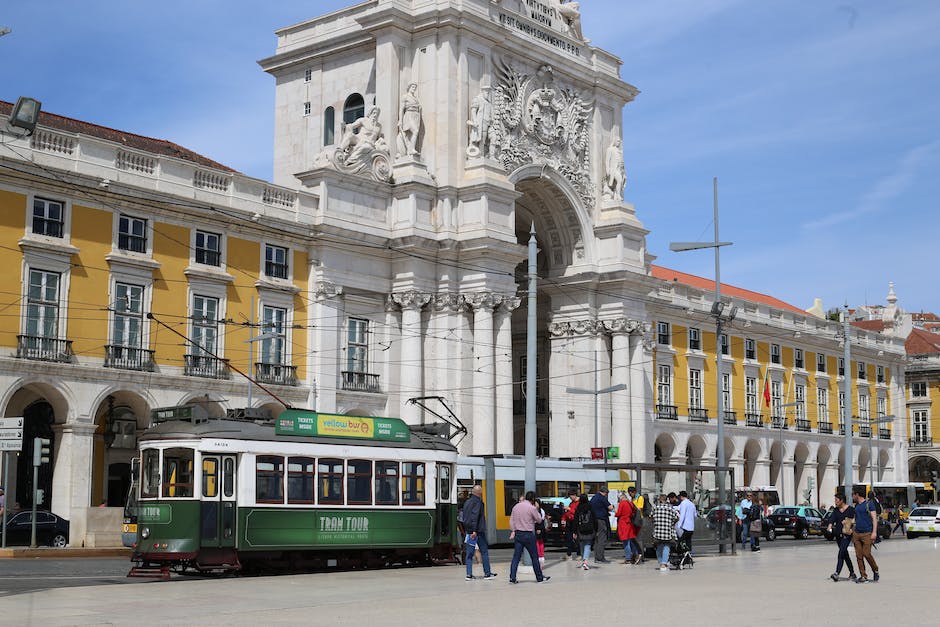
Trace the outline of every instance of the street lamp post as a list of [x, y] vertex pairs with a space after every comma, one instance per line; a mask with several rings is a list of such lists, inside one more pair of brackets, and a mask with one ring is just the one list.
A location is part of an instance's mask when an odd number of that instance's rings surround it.
[[[731, 245], [733, 242], [720, 242], [719, 237], [719, 225], [717, 177], [713, 177], [714, 242], [672, 242], [669, 247], [672, 252], [679, 252], [709, 248], [714, 248], [715, 268], [715, 301], [711, 309], [716, 321], [717, 430], [716, 467], [719, 467], [718, 480], [719, 504], [725, 504], [725, 492], [724, 473], [719, 469], [724, 467], [725, 460], [724, 437], [723, 371], [723, 362], [721, 342], [722, 326], [724, 321], [730, 321], [734, 316], [736, 308], [732, 307], [728, 314], [724, 315], [724, 304], [721, 300], [720, 265], [720, 247]], [[724, 545], [720, 543], [720, 552], [724, 551]]]

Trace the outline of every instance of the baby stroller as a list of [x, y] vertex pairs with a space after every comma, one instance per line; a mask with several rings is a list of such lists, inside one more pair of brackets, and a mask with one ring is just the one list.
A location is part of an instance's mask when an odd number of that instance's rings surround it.
[[681, 570], [685, 568], [694, 568], [694, 560], [691, 553], [691, 546], [686, 540], [679, 538], [670, 553], [670, 568], [673, 570]]

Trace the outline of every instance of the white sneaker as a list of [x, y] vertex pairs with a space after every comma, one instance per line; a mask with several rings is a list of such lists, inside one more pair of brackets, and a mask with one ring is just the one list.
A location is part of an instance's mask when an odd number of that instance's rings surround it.
[[659, 569], [660, 572], [667, 572], [670, 570], [668, 566], [669, 565], [661, 565]]
[[588, 562], [582, 562], [581, 567], [584, 570], [590, 570], [590, 566], [586, 563]]

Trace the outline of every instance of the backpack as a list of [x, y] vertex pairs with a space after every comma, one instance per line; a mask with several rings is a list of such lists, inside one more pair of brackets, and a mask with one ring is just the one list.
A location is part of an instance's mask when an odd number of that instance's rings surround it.
[[642, 513], [640, 509], [634, 505], [632, 505], [633, 510], [630, 519], [630, 521], [634, 529], [638, 530], [642, 527], [643, 523], [643, 517]]
[[593, 534], [595, 530], [595, 522], [593, 513], [588, 506], [583, 509], [576, 513], [576, 520], [578, 532], [580, 534]]

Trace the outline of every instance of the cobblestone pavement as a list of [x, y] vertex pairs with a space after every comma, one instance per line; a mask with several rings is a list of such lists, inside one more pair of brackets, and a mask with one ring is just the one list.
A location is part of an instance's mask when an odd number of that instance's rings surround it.
[[[497, 552], [493, 566], [497, 579], [465, 581], [463, 567], [437, 567], [283, 576], [180, 580], [142, 584], [61, 588], [0, 598], [0, 624], [33, 625], [257, 625], [261, 624], [382, 626], [389, 625], [526, 625], [569, 624], [575, 611], [583, 616], [578, 623], [680, 624], [703, 625], [937, 624], [933, 612], [912, 609], [929, 606], [936, 592], [935, 566], [940, 555], [940, 539], [894, 539], [879, 544], [875, 556], [881, 566], [882, 581], [862, 585], [828, 580], [835, 563], [835, 545], [819, 541], [767, 547], [761, 553], [700, 557], [692, 570], [658, 572], [651, 563], [634, 567], [614, 561], [586, 571], [551, 554], [545, 569], [551, 580], [537, 585], [532, 574], [520, 572], [518, 585], [508, 584], [507, 552]], [[631, 602], [639, 603], [640, 613], [626, 609]]]

